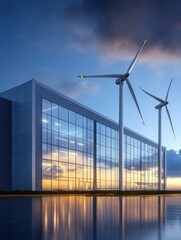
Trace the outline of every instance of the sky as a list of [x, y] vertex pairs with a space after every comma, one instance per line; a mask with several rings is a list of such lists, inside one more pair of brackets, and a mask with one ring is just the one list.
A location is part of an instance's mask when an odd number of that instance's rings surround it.
[[[173, 77], [173, 82], [170, 90], [168, 106], [176, 136], [175, 140], [164, 108], [162, 112], [162, 144], [168, 148], [177, 151], [181, 148], [181, 106], [180, 102], [181, 82], [181, 1], [177, 0], [159, 0], [89, 0], [25, 0], [0, 0], [0, 69], [1, 73], [0, 92], [21, 84], [33, 78], [39, 81], [94, 110], [118, 122], [119, 92], [114, 79], [78, 79], [78, 75], [125, 73], [139, 48], [145, 39], [149, 40], [144, 47], [136, 64], [129, 78], [137, 98], [145, 123], [144, 127], [131, 95], [126, 85], [124, 87], [124, 125], [156, 142], [158, 137], [158, 112], [155, 108], [158, 102], [146, 95], [139, 89], [139, 85], [147, 91], [161, 98], [165, 98], [169, 84]], [[180, 155], [176, 153], [177, 162]]]

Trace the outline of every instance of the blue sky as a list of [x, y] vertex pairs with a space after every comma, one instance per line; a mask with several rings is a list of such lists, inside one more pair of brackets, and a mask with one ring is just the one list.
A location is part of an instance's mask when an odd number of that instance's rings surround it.
[[90, 0], [57, 0], [51, 1], [47, 0], [31, 1], [15, 0], [0, 0], [0, 31], [1, 35], [0, 42], [0, 65], [1, 77], [0, 92], [34, 78], [114, 120], [118, 122], [118, 87], [113, 79], [78, 79], [77, 75], [121, 73], [125, 73], [135, 54], [145, 38], [148, 40], [132, 72], [130, 79], [139, 103], [145, 122], [146, 126], [143, 126], [135, 105], [126, 85], [124, 89], [124, 125], [157, 142], [157, 134], [158, 112], [154, 107], [158, 103], [139, 90], [139, 86], [161, 98], [165, 97], [170, 80], [174, 79], [170, 92], [168, 107], [171, 115], [176, 135], [176, 140], [174, 139], [167, 115], [163, 108], [163, 126], [162, 143], [169, 149], [179, 150], [181, 146], [181, 106], [180, 102], [181, 84], [181, 1], [158, 1], [150, 0], [146, 1]]

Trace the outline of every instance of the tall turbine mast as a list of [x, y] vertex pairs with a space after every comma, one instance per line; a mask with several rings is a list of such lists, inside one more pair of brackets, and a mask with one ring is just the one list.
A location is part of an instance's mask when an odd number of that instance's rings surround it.
[[168, 97], [170, 89], [173, 79], [172, 79], [169, 85], [165, 99], [166, 100], [162, 100], [162, 99], [155, 96], [149, 93], [141, 88], [140, 89], [145, 93], [151, 97], [155, 99], [160, 103], [154, 107], [157, 109], [158, 109], [158, 164], [159, 168], [158, 177], [158, 189], [161, 190], [161, 180], [162, 176], [161, 172], [162, 162], [162, 137], [161, 139], [162, 133], [162, 117], [161, 112], [163, 107], [165, 107], [169, 120], [174, 137], [175, 139], [175, 134], [171, 118], [169, 111], [167, 106], [169, 102], [168, 101]]
[[123, 118], [123, 88], [124, 82], [126, 82], [128, 86], [130, 92], [136, 105], [138, 111], [144, 125], [143, 117], [141, 113], [140, 108], [137, 101], [136, 97], [130, 82], [128, 78], [142, 50], [147, 41], [148, 40], [144, 40], [143, 44], [141, 46], [138, 51], [133, 60], [128, 68], [127, 72], [124, 74], [119, 74], [99, 75], [88, 75], [86, 76], [82, 75], [77, 77], [84, 78], [116, 78], [115, 84], [119, 85], [119, 190], [123, 190], [123, 165], [124, 155], [123, 157], [124, 150], [123, 146], [124, 142], [123, 135], [124, 137]]

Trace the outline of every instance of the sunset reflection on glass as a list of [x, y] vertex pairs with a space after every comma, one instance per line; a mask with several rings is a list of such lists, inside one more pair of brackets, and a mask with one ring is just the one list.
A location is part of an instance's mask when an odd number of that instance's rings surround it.
[[[46, 99], [42, 99], [42, 187], [43, 190], [119, 190], [119, 172], [118, 143], [118, 130], [109, 127], [101, 123], [95, 122], [89, 118], [72, 111]], [[124, 137], [124, 150], [123, 173], [123, 190], [157, 190], [159, 186], [158, 177], [158, 169], [157, 146], [138, 137], [125, 128]], [[162, 156], [162, 160], [161, 189], [165, 189], [165, 149], [163, 149]]]

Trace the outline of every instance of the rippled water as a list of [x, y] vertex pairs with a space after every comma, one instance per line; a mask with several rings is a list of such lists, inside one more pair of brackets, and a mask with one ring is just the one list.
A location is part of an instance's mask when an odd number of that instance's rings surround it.
[[78, 196], [59, 196], [53, 196], [17, 197], [0, 197], [0, 240], [9, 240], [13, 239], [22, 240], [35, 240], [39, 239], [48, 240], [110, 240], [124, 239], [129, 240], [136, 239], [143, 240], [181, 240], [181, 196], [146, 196], [124, 197], [100, 197]]

